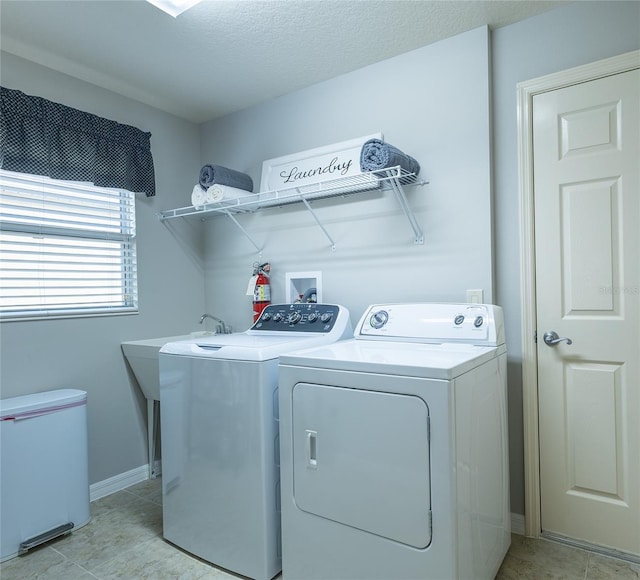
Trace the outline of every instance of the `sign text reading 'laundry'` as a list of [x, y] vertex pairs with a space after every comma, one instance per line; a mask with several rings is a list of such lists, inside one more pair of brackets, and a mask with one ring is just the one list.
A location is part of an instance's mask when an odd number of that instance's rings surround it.
[[347, 161], [339, 162], [338, 157], [333, 157], [327, 165], [308, 169], [300, 169], [295, 166], [286, 171], [281, 171], [280, 176], [285, 184], [289, 183], [293, 183], [301, 179], [305, 179], [313, 177], [323, 177], [335, 174], [343, 176], [347, 174], [353, 163], [353, 158]]

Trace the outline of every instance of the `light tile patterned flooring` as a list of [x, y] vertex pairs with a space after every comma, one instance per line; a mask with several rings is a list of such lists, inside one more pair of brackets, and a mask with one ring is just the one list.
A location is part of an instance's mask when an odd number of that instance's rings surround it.
[[[162, 503], [160, 479], [147, 481], [91, 503], [92, 521], [71, 534], [32, 551], [25, 556], [12, 559], [0, 565], [0, 579], [5, 580], [110, 580], [114, 579], [185, 580], [213, 579], [218, 580], [237, 580], [242, 579], [195, 558], [162, 540]], [[614, 580], [640, 580], [640, 567], [621, 561], [543, 540], [533, 540], [514, 535], [509, 552], [497, 577], [502, 580], [521, 579]]]

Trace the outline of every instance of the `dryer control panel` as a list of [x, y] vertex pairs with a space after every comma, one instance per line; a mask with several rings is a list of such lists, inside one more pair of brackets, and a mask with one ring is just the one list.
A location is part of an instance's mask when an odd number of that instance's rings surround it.
[[393, 340], [432, 343], [462, 343], [486, 346], [496, 346], [504, 343], [504, 329], [502, 309], [492, 304], [444, 303], [414, 303], [412, 304], [378, 304], [370, 306], [358, 323], [355, 334], [355, 338], [368, 339]]
[[311, 303], [294, 303], [290, 304], [279, 304], [266, 306], [260, 317], [250, 329], [254, 331], [278, 331], [323, 333], [330, 332], [338, 319], [340, 306], [336, 305]]

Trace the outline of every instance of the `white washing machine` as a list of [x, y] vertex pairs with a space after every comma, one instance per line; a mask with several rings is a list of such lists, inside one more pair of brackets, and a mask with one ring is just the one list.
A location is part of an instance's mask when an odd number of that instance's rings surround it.
[[280, 363], [280, 415], [283, 567], [283, 580], [413, 580], [494, 579], [510, 544], [506, 371], [503, 317], [501, 308], [489, 304], [378, 304], [370, 307], [356, 326], [354, 339], [281, 356]]
[[314, 304], [268, 305], [251, 329], [242, 333], [213, 336], [169, 343], [159, 351], [159, 369], [162, 431], [161, 436], [162, 452], [163, 532], [164, 538], [199, 557], [218, 566], [257, 580], [268, 580], [281, 571], [278, 415], [277, 383], [278, 379], [278, 356], [296, 349], [326, 344], [353, 336], [348, 310], [338, 305]]

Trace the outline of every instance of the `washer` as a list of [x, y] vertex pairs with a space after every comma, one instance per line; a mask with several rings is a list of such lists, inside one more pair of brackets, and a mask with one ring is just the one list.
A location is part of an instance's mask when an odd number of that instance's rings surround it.
[[502, 310], [490, 304], [373, 304], [357, 324], [354, 339], [285, 355], [280, 358], [280, 408], [283, 567], [283, 580], [409, 580], [494, 579], [510, 544], [506, 378], [506, 356]]
[[269, 580], [281, 570], [278, 414], [278, 358], [283, 352], [330, 343], [353, 336], [348, 310], [338, 305], [316, 304], [268, 305], [251, 329], [243, 333], [220, 335], [165, 344], [159, 354], [159, 368], [162, 432], [161, 436], [162, 450], [163, 536], [170, 542], [213, 564], [257, 580]]

